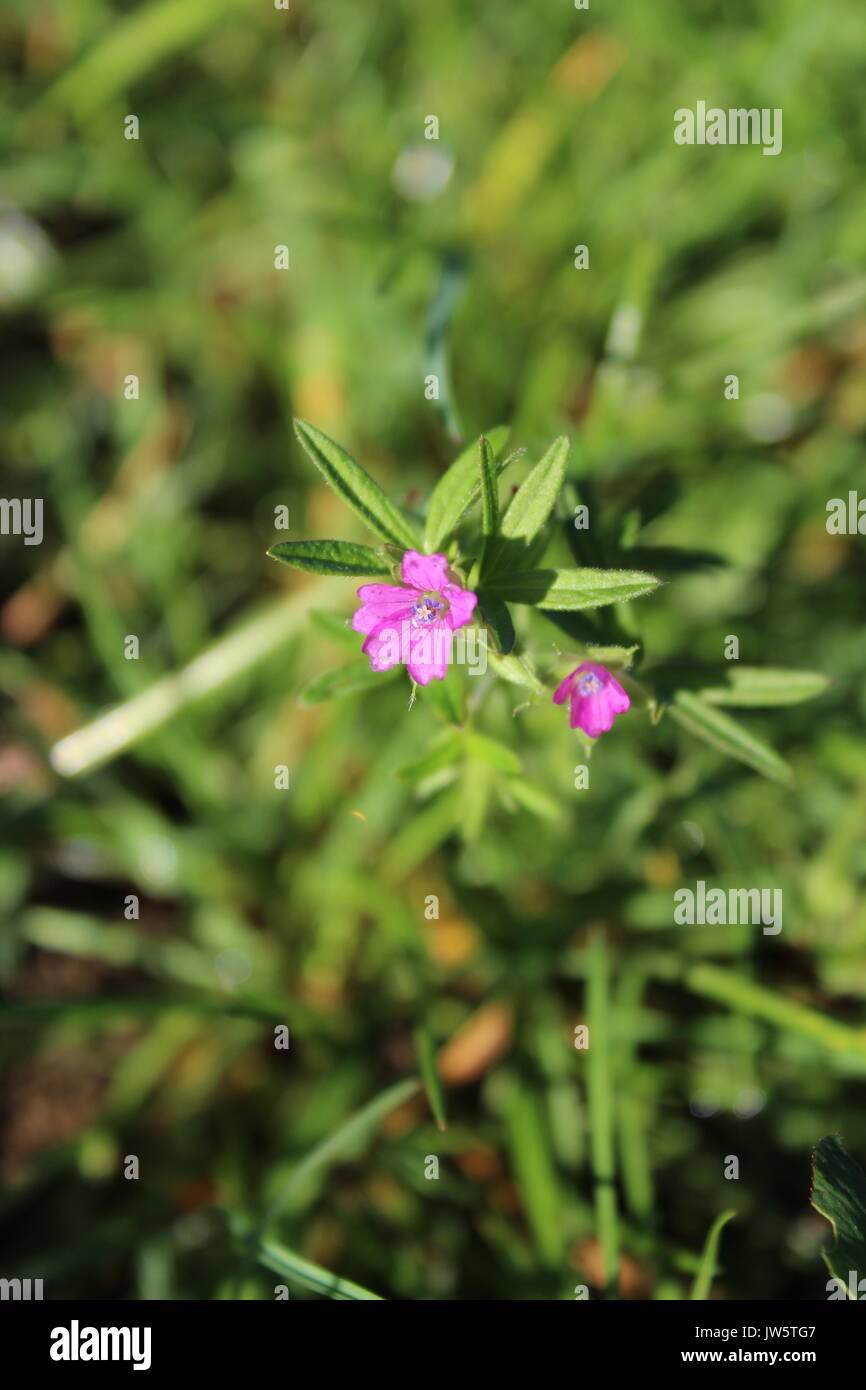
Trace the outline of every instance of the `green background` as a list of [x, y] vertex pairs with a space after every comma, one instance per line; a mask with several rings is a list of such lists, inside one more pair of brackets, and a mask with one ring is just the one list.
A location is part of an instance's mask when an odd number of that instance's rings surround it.
[[[1, 825], [3, 1274], [45, 1278], [47, 1298], [272, 1298], [275, 1280], [243, 1240], [271, 1207], [273, 1241], [389, 1299], [571, 1299], [575, 1285], [641, 1299], [688, 1297], [707, 1230], [727, 1208], [716, 1291], [734, 1298], [823, 1299], [825, 1222], [809, 1209], [809, 1150], [830, 1131], [866, 1156], [866, 986], [863, 539], [826, 534], [826, 501], [866, 485], [865, 31], [858, 3], [590, 3], [480, 4], [293, 0], [288, 14], [255, 0], [11, 4], [0, 22], [8, 68], [1, 115], [9, 158], [0, 213], [3, 495], [46, 499], [43, 546], [3, 536]], [[732, 633], [745, 663], [824, 670], [833, 682], [819, 700], [742, 715], [795, 769], [792, 787], [773, 782], [635, 709], [597, 747], [588, 791], [573, 788], [583, 750], [547, 698], [513, 716], [519, 689], [478, 681], [476, 726], [510, 748], [526, 793], [509, 793], [510, 768], [476, 758], [457, 778], [395, 774], [425, 755], [441, 724], [435, 702], [398, 680], [328, 703], [298, 705], [310, 678], [358, 655], [339, 623], [354, 609], [354, 582], [292, 575], [263, 554], [278, 539], [368, 539], [312, 470], [290, 431], [296, 414], [341, 441], [401, 505], [420, 506], [463, 440], [504, 421], [527, 454], [511, 471], [518, 482], [557, 433], [572, 435], [572, 477], [594, 518], [587, 546], [630, 525], [635, 545], [713, 551], [721, 563], [678, 573], [622, 616], [646, 664], [719, 660]], [[697, 880], [784, 890], [784, 931], [672, 927], [672, 892]], [[784, 148], [676, 146], [672, 113], [696, 104], [783, 108]], [[445, 1045], [447, 1130], [437, 1129], [425, 1093], [388, 1092]], [[114, 706], [125, 746], [102, 758], [100, 740], [51, 747]], [[543, 666], [569, 638], [538, 614], [519, 633]], [[213, 647], [204, 692], [160, 681]], [[424, 202], [416, 195], [451, 160], [448, 185]], [[575, 1050], [573, 1028], [589, 1019], [593, 1046]], [[444, 398], [425, 400], [427, 374], [439, 374]], [[290, 507], [289, 532], [274, 532], [277, 505]], [[289, 1051], [273, 1048], [276, 1024], [291, 1030]], [[123, 1179], [125, 1155], [140, 1158], [139, 1180]], [[140, 139], [123, 139], [126, 115], [139, 116]], [[590, 247], [590, 269], [573, 268], [577, 244]], [[290, 269], [274, 269], [275, 246], [289, 246]], [[140, 400], [124, 399], [127, 375], [140, 377]], [[724, 1179], [726, 1156], [740, 1157], [739, 1181]], [[317, 1294], [287, 1274], [293, 1298]]]

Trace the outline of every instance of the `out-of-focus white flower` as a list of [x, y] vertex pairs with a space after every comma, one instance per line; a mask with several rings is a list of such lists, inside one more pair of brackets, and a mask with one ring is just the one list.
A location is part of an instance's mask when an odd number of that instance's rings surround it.
[[24, 298], [36, 288], [55, 255], [52, 245], [41, 227], [33, 220], [14, 208], [0, 208], [0, 305], [7, 305]]
[[403, 149], [396, 159], [392, 173], [392, 181], [398, 192], [405, 198], [411, 201], [420, 202], [432, 200], [442, 192], [450, 180], [454, 166], [454, 159], [450, 152], [427, 145], [412, 145]]

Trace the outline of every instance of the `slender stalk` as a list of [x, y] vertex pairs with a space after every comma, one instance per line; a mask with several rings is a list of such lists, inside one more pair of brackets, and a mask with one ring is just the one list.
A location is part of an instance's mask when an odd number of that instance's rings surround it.
[[720, 1215], [711, 1226], [707, 1236], [698, 1271], [694, 1281], [691, 1296], [691, 1301], [705, 1301], [709, 1296], [713, 1279], [716, 1271], [716, 1261], [721, 1232], [723, 1228], [737, 1213], [731, 1209]]
[[180, 711], [211, 693], [258, 664], [276, 650], [299, 628], [307, 613], [321, 595], [325, 582], [312, 584], [278, 604], [272, 606], [208, 649], [179, 671], [161, 678], [149, 687], [58, 742], [51, 751], [51, 761], [56, 771], [65, 776], [81, 775], [116, 757], [165, 724]]
[[604, 935], [598, 931], [590, 940], [588, 984], [589, 1047], [588, 1054], [588, 1091], [590, 1126], [590, 1146], [597, 1230], [602, 1252], [605, 1288], [617, 1286], [619, 1258], [618, 1219], [615, 1179], [614, 1109], [611, 1070], [609, 972], [607, 945]]

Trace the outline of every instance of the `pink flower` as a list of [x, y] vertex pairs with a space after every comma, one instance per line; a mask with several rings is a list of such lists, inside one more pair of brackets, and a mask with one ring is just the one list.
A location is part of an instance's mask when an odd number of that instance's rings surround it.
[[369, 655], [371, 670], [384, 671], [401, 662], [406, 664], [411, 678], [421, 686], [445, 677], [453, 639], [453, 631], [469, 623], [478, 597], [449, 579], [447, 558], [440, 554], [426, 556], [410, 549], [402, 558], [402, 577], [406, 587], [377, 583], [362, 586], [357, 592], [362, 604], [352, 618], [352, 629], [367, 635], [361, 651]]
[[616, 715], [630, 709], [630, 700], [628, 694], [605, 667], [595, 662], [585, 661], [571, 672], [553, 694], [553, 702], [563, 704], [570, 699], [570, 728], [579, 728], [590, 737], [595, 738], [612, 728]]

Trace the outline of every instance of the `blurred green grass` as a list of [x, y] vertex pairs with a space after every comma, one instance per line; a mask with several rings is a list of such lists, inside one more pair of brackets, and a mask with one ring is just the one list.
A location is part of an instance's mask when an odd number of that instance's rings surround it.
[[[568, 1298], [581, 1282], [598, 1297], [618, 1260], [624, 1297], [688, 1297], [711, 1223], [730, 1206], [717, 1284], [729, 1297], [823, 1298], [822, 1223], [808, 1208], [808, 1150], [832, 1130], [866, 1153], [863, 1076], [866, 766], [862, 540], [825, 534], [825, 501], [866, 485], [862, 446], [866, 415], [866, 125], [859, 95], [866, 36], [854, 3], [638, 4], [578, 12], [554, 1], [486, 10], [458, 0], [366, 10], [347, 0], [274, 11], [237, 0], [29, 7], [13, 0], [0, 23], [8, 57], [1, 121], [12, 153], [0, 216], [5, 389], [0, 398], [5, 495], [46, 498], [46, 544], [29, 549], [4, 536], [2, 834], [0, 854], [5, 1272], [46, 1278], [48, 1296], [192, 1298], [272, 1295], [273, 1275], [242, 1263], [242, 1240], [301, 1166], [392, 1085], [419, 1072], [418, 1051], [441, 1049], [448, 1128], [440, 1132], [422, 1095], [408, 1099], [357, 1145], [312, 1168], [276, 1218], [273, 1235], [298, 1255], [386, 1298]], [[555, 434], [572, 435], [576, 485], [605, 526], [640, 511], [636, 543], [714, 550], [724, 566], [675, 578], [630, 614], [650, 666], [686, 656], [718, 662], [726, 633], [738, 634], [744, 662], [825, 670], [834, 683], [818, 701], [748, 717], [796, 771], [793, 792], [718, 757], [672, 725], [628, 716], [596, 752], [589, 792], [574, 791], [573, 767], [585, 758], [549, 701], [512, 715], [521, 693], [502, 684], [485, 692], [484, 732], [514, 747], [548, 817], [494, 801], [468, 841], [455, 833], [459, 788], [417, 789], [394, 774], [426, 753], [439, 722], [423, 697], [409, 716], [401, 683], [329, 704], [298, 706], [298, 691], [348, 654], [312, 611], [351, 612], [354, 583], [283, 575], [263, 554], [276, 539], [363, 535], [308, 468], [290, 433], [299, 414], [347, 445], [402, 504], [427, 496], [464, 437], [508, 420], [519, 482]], [[216, 648], [198, 699], [169, 682], [152, 727], [117, 758], [67, 779], [47, 759], [51, 745], [118, 704], [154, 700], [152, 687]], [[785, 932], [775, 941], [745, 929], [673, 929], [671, 891], [694, 878], [785, 888]], [[784, 153], [675, 146], [672, 111], [697, 101], [784, 108]], [[403, 197], [392, 175], [402, 152], [423, 182], [428, 114], [455, 166], [445, 190], [426, 202]], [[606, 1040], [590, 1074], [571, 1037], [596, 1009]], [[520, 635], [544, 658], [568, 639], [538, 617]], [[424, 377], [447, 366], [447, 410], [424, 398]], [[290, 507], [290, 532], [273, 532], [274, 506]], [[573, 269], [573, 246], [590, 246], [590, 271]], [[740, 1182], [722, 1178], [728, 1153], [741, 1156]], [[126, 114], [139, 115], [141, 140], [123, 140]], [[140, 1180], [122, 1179], [126, 1154], [140, 1157]], [[292, 1047], [274, 1050], [273, 1026], [286, 1023]], [[741, 399], [724, 399], [726, 374], [740, 375]], [[290, 791], [274, 790], [275, 765], [291, 769]], [[124, 659], [125, 635], [139, 636], [141, 659]], [[127, 374], [140, 376], [141, 400], [123, 396]], [[273, 269], [279, 244], [290, 247], [291, 270]], [[598, 1192], [613, 1163], [617, 1200]]]

